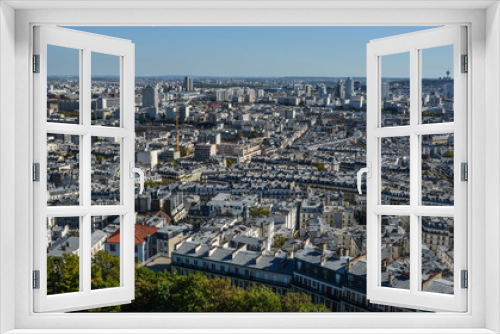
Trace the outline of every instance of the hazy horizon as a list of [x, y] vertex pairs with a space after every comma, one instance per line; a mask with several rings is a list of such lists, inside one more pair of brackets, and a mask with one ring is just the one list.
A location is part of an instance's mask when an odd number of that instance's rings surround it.
[[[159, 76], [244, 77], [324, 77], [328, 78], [357, 77], [366, 77], [366, 45], [370, 40], [429, 29], [433, 27], [277, 27], [69, 27], [67, 28], [131, 40], [136, 46], [136, 77]], [[450, 45], [425, 52], [433, 53], [422, 69], [424, 78], [436, 78], [445, 76], [448, 69], [453, 78], [452, 49]], [[73, 50], [61, 50], [57, 47], [57, 52], [52, 52], [48, 58], [49, 74], [55, 75], [78, 74], [78, 56], [71, 56]], [[93, 53], [92, 71], [101, 75], [116, 75], [119, 68], [116, 57]], [[393, 78], [403, 78], [408, 76], [409, 68], [408, 62], [403, 55], [391, 56], [391, 67], [384, 70], [384, 77]]]

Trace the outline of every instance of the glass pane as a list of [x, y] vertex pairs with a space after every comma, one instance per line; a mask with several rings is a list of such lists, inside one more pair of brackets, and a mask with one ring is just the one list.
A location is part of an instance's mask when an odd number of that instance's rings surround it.
[[91, 59], [92, 102], [91, 103], [91, 124], [96, 125], [120, 127], [120, 57], [116, 56], [92, 52]]
[[409, 125], [410, 121], [409, 113], [410, 109], [410, 56], [408, 52], [398, 54], [382, 56], [381, 61], [381, 126], [385, 127]]
[[454, 294], [454, 222], [453, 218], [433, 217], [422, 217], [422, 290], [428, 292], [448, 294]]
[[453, 122], [454, 114], [454, 101], [453, 56], [453, 45], [449, 45], [435, 48], [421, 50], [422, 74], [422, 124], [432, 123]]
[[381, 139], [381, 205], [410, 205], [410, 139], [407, 135], [403, 137], [389, 137]]
[[47, 206], [70, 206], [79, 205], [79, 147], [80, 137], [76, 135], [54, 134], [49, 133], [47, 136]]
[[120, 234], [120, 216], [92, 216], [91, 252], [92, 262], [91, 288], [94, 290], [116, 287], [120, 286], [120, 244], [121, 239]]
[[381, 286], [400, 289], [410, 289], [410, 216], [381, 216]]
[[440, 134], [438, 135], [428, 135], [422, 136], [422, 205], [441, 206], [454, 206], [454, 134]]
[[79, 236], [80, 224], [80, 217], [49, 217], [47, 220], [47, 294], [49, 295], [66, 293], [79, 291], [80, 272], [79, 269], [80, 261], [79, 256], [80, 240]]
[[120, 205], [120, 199], [120, 138], [110, 137], [100, 137], [92, 136], [92, 151], [91, 160], [92, 164], [91, 169], [92, 178], [91, 205]]
[[76, 124], [80, 124], [80, 102], [79, 97], [80, 50], [50, 45], [47, 45], [47, 122], [54, 122]]

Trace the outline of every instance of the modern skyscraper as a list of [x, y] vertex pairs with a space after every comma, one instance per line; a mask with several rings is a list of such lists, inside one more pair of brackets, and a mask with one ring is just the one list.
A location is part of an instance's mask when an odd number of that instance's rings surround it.
[[194, 87], [193, 78], [189, 77], [185, 77], [184, 80], [184, 87], [185, 91], [193, 91], [194, 89]]
[[142, 96], [143, 100], [143, 107], [158, 107], [158, 92], [157, 88], [154, 88], [150, 86], [145, 87], [143, 90]]
[[389, 83], [387, 82], [382, 82], [381, 85], [381, 98], [382, 100], [386, 100], [389, 94]]
[[327, 90], [325, 86], [324, 85], [319, 87], [318, 88], [318, 94], [320, 98], [323, 98], [327, 96]]
[[349, 97], [354, 94], [354, 82], [350, 76], [346, 81], [345, 84], [345, 93], [347, 97]]
[[345, 89], [344, 82], [341, 80], [340, 80], [337, 85], [337, 90], [336, 94], [338, 98], [343, 99], [345, 98]]
[[311, 86], [310, 84], [306, 84], [305, 87], [305, 92], [307, 96], [310, 96], [312, 91]]

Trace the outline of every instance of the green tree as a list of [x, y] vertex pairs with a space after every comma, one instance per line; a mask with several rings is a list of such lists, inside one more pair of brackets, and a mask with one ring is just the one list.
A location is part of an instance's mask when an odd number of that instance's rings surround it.
[[167, 275], [164, 273], [156, 273], [144, 267], [136, 267], [135, 284], [135, 297], [132, 303], [128, 304], [122, 305], [121, 310], [125, 312], [155, 312], [156, 308], [155, 303], [158, 297], [157, 286], [159, 279]]
[[287, 293], [281, 297], [281, 304], [282, 312], [329, 312], [329, 311], [324, 304], [314, 305], [312, 302], [311, 297], [305, 294], [301, 293]]
[[166, 184], [162, 181], [158, 181], [148, 180], [144, 182], [144, 187], [156, 187], [165, 185]]
[[181, 157], [185, 157], [192, 154], [192, 150], [191, 150], [188, 148], [180, 148], [180, 151]]
[[257, 138], [262, 136], [256, 131], [252, 131], [251, 134], [251, 138]]
[[66, 235], [66, 236], [71, 237], [79, 237], [79, 231], [77, 230], [70, 230]]
[[120, 287], [120, 268], [119, 257], [114, 256], [107, 252], [102, 250], [97, 252], [92, 260], [91, 275], [91, 285], [93, 290], [107, 288], [116, 287]]
[[79, 260], [78, 255], [67, 253], [62, 256], [64, 257], [50, 256], [47, 257], [47, 293], [48, 295], [79, 291]]
[[264, 216], [268, 216], [270, 213], [269, 209], [255, 206], [256, 207], [250, 207], [249, 210], [250, 217], [257, 217]]
[[168, 279], [159, 281], [157, 285], [158, 293], [158, 299], [156, 303], [158, 312], [203, 312], [207, 303], [206, 294], [203, 293], [203, 287], [208, 278], [200, 273], [185, 276], [174, 274]]
[[[185, 275], [171, 274], [166, 271], [158, 273], [144, 267], [136, 267], [135, 284], [135, 299], [129, 304], [87, 310], [91, 312], [256, 312], [325, 312], [329, 311], [322, 305], [314, 305], [310, 297], [304, 294], [288, 293], [281, 296], [276, 294], [269, 288], [261, 286], [253, 285], [245, 289], [234, 286], [229, 278], [219, 278], [211, 279], [200, 273]], [[48, 257], [48, 294], [79, 291], [79, 258], [73, 254], [66, 254], [62, 257]], [[119, 258], [115, 257], [104, 251], [99, 251], [92, 261], [92, 290], [106, 287], [119, 286]]]
[[286, 239], [283, 235], [279, 233], [274, 235], [274, 247], [276, 248], [280, 248], [289, 240], [288, 236]]
[[234, 161], [229, 159], [227, 159], [226, 162], [226, 166], [227, 168], [231, 168], [231, 167], [234, 163]]
[[325, 170], [325, 168], [324, 164], [317, 162], [313, 162], [312, 165], [313, 166], [317, 168], [319, 170], [317, 171], [321, 171]]
[[281, 312], [281, 308], [280, 299], [278, 295], [272, 292], [271, 288], [260, 286], [256, 286], [254, 285], [248, 289], [248, 293], [246, 293], [245, 298], [241, 301], [244, 308], [241, 312]]
[[197, 227], [201, 226], [202, 222], [203, 223], [202, 219], [198, 218], [193, 222], [193, 225]]
[[446, 151], [443, 153], [443, 157], [449, 158], [453, 158], [454, 156], [454, 151]]

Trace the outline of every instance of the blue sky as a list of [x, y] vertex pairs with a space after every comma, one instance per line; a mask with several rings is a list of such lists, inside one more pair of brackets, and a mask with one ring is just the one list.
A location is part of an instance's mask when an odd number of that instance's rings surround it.
[[[136, 45], [136, 76], [170, 75], [233, 76], [323, 76], [334, 77], [357, 76], [366, 77], [366, 45], [370, 40], [427, 29], [430, 27], [69, 27], [78, 30], [122, 38], [131, 40]], [[423, 77], [443, 77], [448, 67], [452, 73], [452, 46], [423, 51]], [[77, 53], [62, 50], [53, 46], [49, 51], [49, 75], [77, 74]], [[391, 61], [383, 61], [383, 77], [407, 77], [409, 72], [408, 57], [400, 56], [391, 56]], [[118, 57], [93, 55], [92, 75], [115, 75], [118, 71]]]

